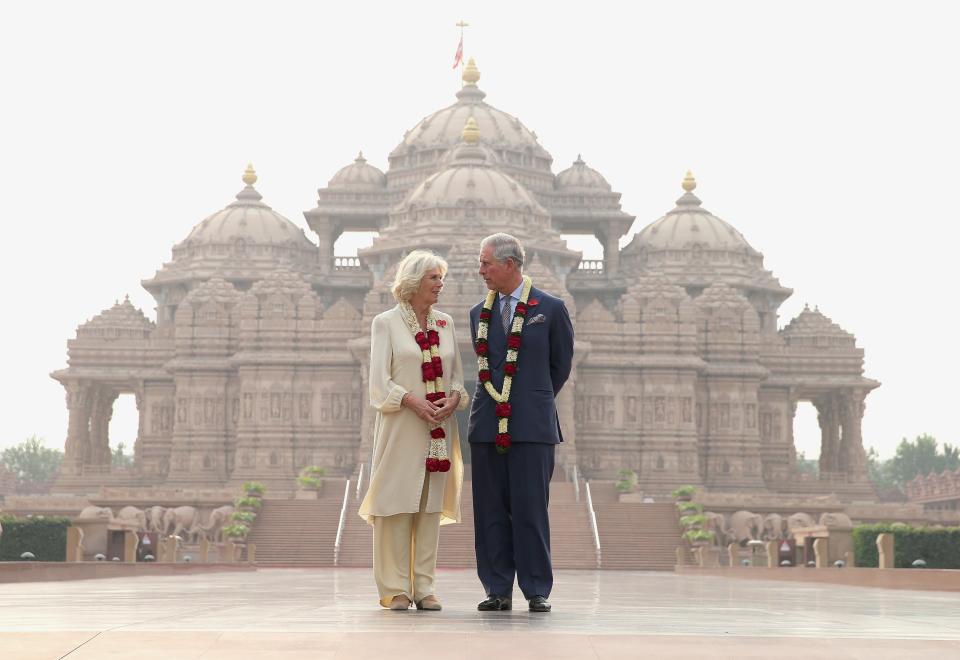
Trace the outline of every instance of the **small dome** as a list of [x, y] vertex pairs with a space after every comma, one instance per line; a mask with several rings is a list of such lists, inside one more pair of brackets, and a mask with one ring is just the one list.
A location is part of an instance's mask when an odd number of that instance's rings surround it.
[[608, 192], [612, 190], [611, 186], [599, 172], [586, 165], [579, 154], [572, 166], [559, 173], [556, 178], [555, 185], [558, 190], [567, 191], [580, 191], [597, 190]]
[[368, 163], [364, 157], [361, 151], [353, 163], [339, 170], [328, 183], [329, 189], [378, 190], [386, 187], [386, 178], [383, 172]]
[[[236, 200], [223, 209], [209, 216], [194, 227], [186, 239], [173, 248], [174, 261], [206, 246], [227, 246], [227, 250], [222, 253], [225, 258], [231, 256], [231, 250], [243, 252], [245, 247], [261, 245], [272, 246], [282, 246], [299, 253], [315, 253], [315, 247], [306, 236], [302, 229], [261, 201], [262, 197], [253, 186], [257, 178], [252, 166], [248, 166], [243, 178], [245, 186], [236, 196]], [[214, 256], [217, 251], [208, 255], [205, 250], [205, 257]]]
[[675, 208], [640, 231], [626, 249], [634, 245], [646, 247], [653, 250], [674, 249], [689, 250], [695, 245], [705, 249], [754, 252], [742, 234], [729, 224], [701, 207], [701, 200], [692, 193], [697, 183], [689, 171], [683, 183], [684, 193], [677, 201]]

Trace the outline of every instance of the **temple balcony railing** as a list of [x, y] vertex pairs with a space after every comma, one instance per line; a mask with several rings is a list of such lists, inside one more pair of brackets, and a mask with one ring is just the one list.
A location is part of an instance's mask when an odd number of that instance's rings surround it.
[[334, 262], [334, 271], [339, 272], [359, 272], [362, 268], [359, 257], [348, 257], [336, 256], [333, 258]]
[[586, 276], [602, 276], [605, 274], [604, 265], [604, 260], [582, 260], [578, 266], [577, 273]]

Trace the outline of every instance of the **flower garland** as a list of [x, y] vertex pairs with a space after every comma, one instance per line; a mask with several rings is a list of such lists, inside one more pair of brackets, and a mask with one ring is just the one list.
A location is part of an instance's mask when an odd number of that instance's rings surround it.
[[[442, 362], [439, 352], [439, 334], [436, 327], [444, 327], [446, 323], [437, 319], [431, 306], [427, 315], [426, 332], [421, 330], [415, 312], [408, 302], [402, 302], [400, 306], [403, 317], [421, 351], [422, 361], [421, 368], [423, 380], [426, 386], [426, 400], [433, 403], [446, 397], [443, 388], [443, 371]], [[447, 452], [446, 435], [441, 425], [430, 422], [429, 427], [430, 442], [425, 464], [427, 472], [447, 472], [451, 465]]]
[[509, 419], [513, 413], [509, 401], [513, 377], [517, 372], [517, 363], [521, 341], [521, 335], [529, 306], [536, 304], [536, 301], [528, 301], [532, 285], [532, 279], [524, 274], [521, 296], [514, 313], [507, 342], [507, 350], [502, 389], [498, 392], [491, 382], [491, 373], [489, 363], [489, 346], [488, 341], [491, 312], [497, 292], [493, 290], [488, 292], [479, 317], [476, 345], [476, 352], [478, 356], [478, 378], [492, 399], [496, 402], [495, 413], [498, 419], [498, 431], [494, 440], [498, 453], [506, 455], [511, 445], [511, 437], [509, 433]]

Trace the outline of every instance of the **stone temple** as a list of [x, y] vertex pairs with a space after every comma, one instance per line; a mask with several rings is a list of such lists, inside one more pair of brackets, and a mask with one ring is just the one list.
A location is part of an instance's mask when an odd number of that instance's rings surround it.
[[[537, 285], [566, 299], [577, 331], [574, 374], [558, 400], [566, 440], [558, 454], [561, 469], [595, 479], [614, 479], [624, 467], [636, 472], [641, 490], [659, 494], [689, 483], [711, 492], [814, 495], [832, 493], [849, 501], [875, 498], [867, 474], [860, 429], [866, 395], [880, 384], [863, 376], [864, 355], [852, 336], [819, 311], [808, 309], [780, 328], [777, 309], [792, 294], [764, 267], [763, 256], [733, 226], [704, 209], [689, 172], [674, 206], [619, 247], [634, 220], [604, 177], [581, 159], [554, 175], [552, 157], [524, 123], [487, 103], [472, 59], [454, 103], [417, 122], [389, 155], [385, 174], [359, 156], [318, 191], [317, 206], [304, 213], [311, 236], [266, 205], [255, 188], [256, 173], [248, 167], [235, 200], [200, 222], [172, 251], [172, 259], [142, 284], [156, 300], [155, 322], [124, 300], [79, 327], [68, 345], [68, 367], [51, 375], [65, 386], [69, 418], [64, 460], [55, 491], [87, 493], [98, 486], [229, 487], [254, 478], [276, 491], [293, 490], [296, 474], [306, 465], [323, 465], [331, 475], [356, 476], [370, 460], [371, 413], [366, 400], [370, 320], [394, 303], [388, 290], [397, 261], [412, 248], [429, 248], [445, 256], [451, 267], [440, 306], [456, 318], [468, 380], [475, 369], [466, 312], [486, 291], [475, 271], [479, 240], [499, 230], [515, 234], [528, 249], [526, 269]], [[140, 417], [133, 469], [111, 468], [108, 427], [115, 400], [134, 393]], [[797, 402], [812, 402], [818, 413], [822, 437], [819, 479], [806, 479], [796, 471], [793, 423]], [[335, 256], [334, 245], [343, 232], [376, 231], [374, 243], [354, 257]], [[603, 260], [585, 261], [561, 237], [572, 233], [594, 235], [604, 248]]]

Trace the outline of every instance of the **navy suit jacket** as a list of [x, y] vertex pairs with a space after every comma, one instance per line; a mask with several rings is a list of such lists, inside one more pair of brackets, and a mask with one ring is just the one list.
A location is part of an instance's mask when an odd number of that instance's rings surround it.
[[[513, 443], [530, 442], [556, 444], [562, 441], [555, 399], [569, 376], [572, 365], [574, 334], [570, 318], [563, 300], [532, 287], [529, 299], [538, 301], [536, 305], [528, 308], [525, 325], [521, 333], [521, 346], [509, 401], [513, 410], [509, 422], [509, 432]], [[472, 402], [468, 430], [468, 440], [472, 443], [493, 443], [497, 432], [498, 421], [494, 410], [496, 403], [487, 392], [480, 382]], [[507, 347], [500, 314], [500, 296], [498, 293], [491, 311], [488, 340], [491, 381], [499, 392], [502, 388]], [[482, 302], [470, 310], [470, 326], [472, 343], [475, 347]]]

